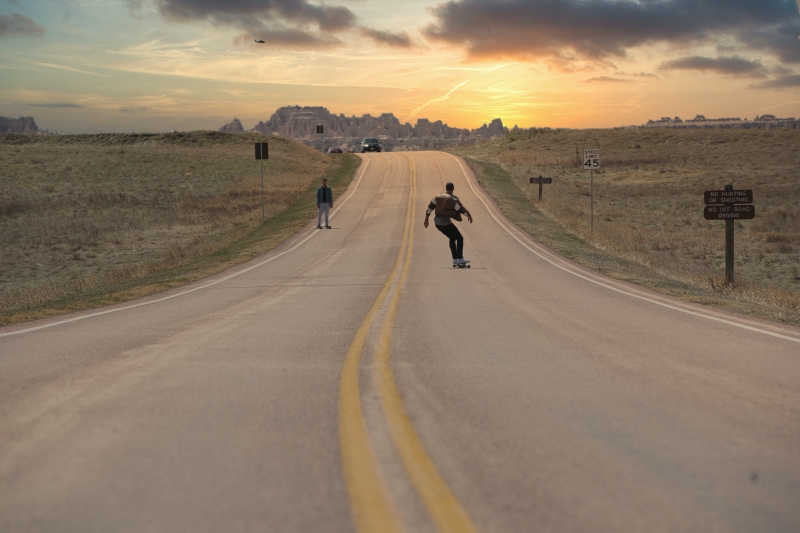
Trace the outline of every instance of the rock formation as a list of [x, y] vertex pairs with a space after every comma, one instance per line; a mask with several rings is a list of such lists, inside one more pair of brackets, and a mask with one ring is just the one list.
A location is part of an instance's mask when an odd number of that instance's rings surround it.
[[[369, 115], [347, 117], [343, 114], [335, 115], [329, 112], [324, 106], [289, 106], [278, 108], [269, 120], [260, 122], [251, 130], [295, 139], [321, 150], [336, 146], [346, 149], [358, 150], [360, 141], [366, 137], [375, 137], [381, 140], [386, 151], [415, 150], [436, 149], [455, 144], [468, 144], [504, 135], [508, 130], [499, 118], [474, 130], [451, 127], [439, 120], [432, 122], [425, 118], [418, 119], [414, 126], [407, 122], [402, 124], [392, 113], [384, 113], [377, 117]], [[317, 134], [317, 126], [323, 126], [323, 134]], [[223, 127], [219, 131], [232, 131], [226, 129], [234, 122]]]
[[218, 132], [231, 133], [244, 133], [245, 130], [241, 122], [238, 118], [234, 117], [233, 121], [219, 128]]
[[8, 117], [0, 117], [0, 134], [4, 134], [8, 133], [13, 134], [37, 134], [39, 129], [33, 117], [22, 117], [15, 119]]

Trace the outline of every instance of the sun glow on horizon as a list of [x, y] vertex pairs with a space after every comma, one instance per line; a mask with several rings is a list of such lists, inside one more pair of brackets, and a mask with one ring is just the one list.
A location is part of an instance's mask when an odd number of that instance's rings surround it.
[[[43, 0], [32, 0], [24, 6], [11, 6], [33, 23], [31, 35], [0, 35], [5, 47], [0, 52], [0, 115], [34, 116], [43, 128], [65, 132], [142, 131], [198, 128], [215, 129], [237, 116], [250, 127], [284, 105], [319, 105], [336, 114], [355, 115], [392, 113], [403, 122], [424, 118], [470, 129], [500, 117], [506, 126], [595, 127], [626, 126], [665, 116], [750, 116], [773, 108], [791, 116], [800, 116], [800, 78], [789, 55], [777, 43], [769, 56], [763, 49], [747, 50], [732, 37], [721, 40], [733, 52], [718, 58], [717, 41], [697, 42], [688, 56], [679, 39], [674, 42], [644, 40], [621, 56], [602, 56], [603, 50], [581, 52], [581, 41], [565, 42], [574, 49], [541, 49], [512, 23], [505, 38], [519, 40], [515, 48], [501, 47], [489, 39], [479, 49], [481, 26], [463, 35], [457, 13], [447, 11], [462, 0], [439, 5], [423, 0], [413, 0], [400, 12], [388, 0], [360, 0], [355, 27], [331, 35], [327, 45], [260, 45], [242, 33], [241, 27], [224, 23], [226, 4], [193, 0], [165, 0], [159, 4], [144, 0], [139, 10], [129, 13], [126, 5], [87, 0], [58, 14]], [[192, 5], [221, 18], [177, 23], [161, 15], [159, 5]], [[542, 35], [556, 43], [572, 30]], [[541, 0], [509, 0], [509, 4], [534, 5]], [[284, 38], [312, 38], [287, 33]], [[370, 43], [365, 35], [386, 41]], [[800, 29], [800, 17], [790, 22]], [[501, 17], [484, 25], [503, 23]], [[470, 7], [489, 0], [473, 0]]]

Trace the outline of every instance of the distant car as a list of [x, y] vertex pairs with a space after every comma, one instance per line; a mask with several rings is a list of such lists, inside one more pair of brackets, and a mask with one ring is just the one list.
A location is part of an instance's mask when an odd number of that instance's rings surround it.
[[339, 147], [330, 147], [327, 151], [327, 153], [331, 154], [334, 153], [343, 153], [343, 150]]
[[379, 140], [375, 138], [366, 138], [362, 140], [360, 147], [361, 147], [361, 153], [364, 153], [368, 151], [381, 152], [382, 150], [382, 146]]

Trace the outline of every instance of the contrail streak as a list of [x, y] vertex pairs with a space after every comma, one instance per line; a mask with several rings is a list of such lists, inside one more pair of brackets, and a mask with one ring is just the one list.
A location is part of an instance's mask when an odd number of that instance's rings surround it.
[[43, 62], [29, 61], [23, 61], [26, 63], [39, 66], [56, 69], [81, 73], [101, 77], [111, 77], [111, 76], [88, 71], [75, 68], [64, 65]]
[[[748, 111], [742, 114], [747, 114], [756, 112], [756, 113], [761, 111], [774, 108], [797, 103], [797, 101], [790, 101], [792, 102], [788, 102], [771, 106], [766, 107], [754, 110]], [[797, 1], [800, 3], [800, 0]]]
[[[451, 94], [473, 79], [468, 77], [468, 79], [459, 84], [442, 96], [432, 99], [421, 106], [412, 110], [407, 120], [414, 118], [417, 114], [432, 103], [447, 100]], [[493, 72], [510, 65], [511, 64], [501, 64], [483, 69], [480, 73], [481, 75]], [[796, 1], [800, 2], [800, 0]]]
[[464, 85], [473, 79], [471, 77], [463, 82], [457, 85], [452, 89], [445, 94], [439, 97], [433, 99], [427, 102], [421, 106], [412, 110], [410, 115], [409, 115], [408, 119], [414, 118], [419, 112], [431, 104], [435, 102], [443, 101], [448, 99], [451, 94]]

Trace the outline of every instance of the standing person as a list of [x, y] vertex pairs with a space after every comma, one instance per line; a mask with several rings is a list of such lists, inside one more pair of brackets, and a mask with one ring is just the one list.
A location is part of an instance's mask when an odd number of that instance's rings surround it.
[[325, 228], [330, 229], [329, 220], [329, 212], [333, 205], [333, 195], [332, 190], [327, 185], [327, 179], [323, 178], [321, 186], [317, 189], [318, 223], [317, 229], [322, 229], [321, 220], [323, 213], [325, 217]]
[[463, 245], [464, 241], [462, 235], [452, 220], [461, 221], [461, 214], [466, 214], [468, 221], [473, 222], [471, 215], [467, 209], [461, 205], [459, 198], [453, 195], [454, 185], [451, 181], [445, 185], [446, 192], [435, 197], [430, 203], [427, 209], [424, 224], [425, 229], [429, 226], [429, 215], [435, 211], [434, 222], [435, 227], [449, 238], [449, 244], [453, 260], [453, 265], [464, 265], [471, 262], [463, 257]]

